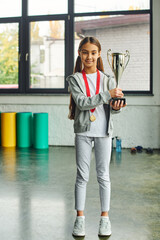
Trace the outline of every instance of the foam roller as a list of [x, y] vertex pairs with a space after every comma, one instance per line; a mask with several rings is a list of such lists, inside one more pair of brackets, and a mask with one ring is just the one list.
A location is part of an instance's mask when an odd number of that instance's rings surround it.
[[5, 113], [1, 113], [1, 143], [2, 147], [15, 147], [16, 145], [16, 112], [7, 112]]
[[34, 113], [33, 116], [33, 147], [37, 149], [47, 149], [48, 147], [48, 113]]
[[16, 118], [17, 134], [17, 147], [24, 148], [31, 147], [32, 145], [32, 112], [18, 112]]

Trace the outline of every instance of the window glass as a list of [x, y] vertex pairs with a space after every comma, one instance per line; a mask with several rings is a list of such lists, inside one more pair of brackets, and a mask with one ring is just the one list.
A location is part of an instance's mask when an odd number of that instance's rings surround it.
[[[77, 51], [80, 40], [85, 36], [94, 36], [100, 41], [102, 48], [102, 52], [101, 54], [104, 66], [105, 72], [111, 75], [113, 75], [111, 68], [107, 60], [107, 52], [110, 48], [112, 52], [126, 53], [127, 49], [130, 53], [130, 60], [127, 66], [122, 75], [120, 83], [120, 87], [124, 90], [146, 91], [150, 90], [150, 18], [148, 14], [129, 15], [105, 16], [100, 16], [96, 19], [88, 17], [87, 19], [82, 17], [76, 18], [75, 27], [75, 56], [77, 56]], [[127, 56], [124, 60], [127, 61]]]
[[84, 0], [78, 1], [80, 0], [75, 0], [75, 11], [76, 13], [83, 12], [93, 12], [108, 11], [112, 11], [131, 10], [140, 10], [149, 9], [149, 0], [119, 0], [121, 1], [114, 0], [110, 1], [108, 0], [98, 0], [100, 1], [94, 0]]
[[66, 0], [60, 0], [56, 1], [50, 0], [29, 0], [29, 15], [42, 15], [59, 14], [63, 14], [67, 13], [68, 9], [68, 1]]
[[12, 17], [21, 16], [21, 0], [7, 0], [3, 1], [1, 0], [0, 3], [0, 18], [5, 17]]
[[18, 60], [19, 45], [18, 36], [18, 23], [8, 23], [4, 24], [0, 24], [0, 88], [18, 88], [18, 70], [19, 72], [18, 65], [19, 67]]
[[64, 71], [65, 73], [64, 66], [64, 44], [65, 46], [64, 37], [64, 21], [41, 21], [37, 22], [30, 22], [30, 47], [31, 45], [30, 52], [30, 88], [64, 88]]

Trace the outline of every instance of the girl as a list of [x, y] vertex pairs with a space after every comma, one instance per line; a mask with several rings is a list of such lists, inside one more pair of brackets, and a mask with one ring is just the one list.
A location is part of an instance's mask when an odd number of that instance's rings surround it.
[[104, 73], [103, 64], [101, 57], [101, 46], [98, 40], [93, 37], [86, 37], [79, 43], [78, 56], [74, 71], [75, 73], [67, 78], [67, 79], [71, 93], [69, 111], [69, 118], [74, 120], [75, 143], [76, 153], [77, 175], [75, 187], [75, 208], [77, 211], [77, 215], [74, 226], [73, 233], [74, 236], [85, 236], [85, 218], [84, 214], [86, 191], [86, 186], [89, 179], [89, 173], [92, 148], [92, 142], [94, 142], [96, 165], [97, 179], [99, 184], [99, 188], [101, 207], [101, 215], [99, 227], [99, 236], [107, 236], [111, 235], [111, 226], [108, 214], [110, 206], [110, 186], [109, 167], [111, 152], [111, 140], [113, 124], [112, 123], [112, 113], [118, 113], [121, 108], [127, 106], [122, 103], [124, 102], [116, 101], [113, 106], [111, 99], [115, 97], [123, 97], [122, 89], [114, 87], [115, 83], [114, 79]]

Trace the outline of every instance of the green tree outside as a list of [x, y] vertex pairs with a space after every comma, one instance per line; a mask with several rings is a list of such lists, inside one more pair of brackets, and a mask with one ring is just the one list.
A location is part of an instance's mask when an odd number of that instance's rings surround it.
[[6, 26], [0, 33], [0, 84], [18, 84], [18, 28], [16, 24], [15, 26], [17, 27], [11, 28], [7, 23]]

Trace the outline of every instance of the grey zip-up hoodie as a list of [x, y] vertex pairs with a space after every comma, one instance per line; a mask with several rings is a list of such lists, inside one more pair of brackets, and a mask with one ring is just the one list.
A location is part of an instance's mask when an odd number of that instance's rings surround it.
[[100, 93], [92, 97], [87, 97], [85, 84], [81, 73], [77, 72], [77, 73], [71, 75], [67, 77], [68, 85], [69, 83], [69, 88], [76, 105], [75, 115], [74, 122], [74, 132], [77, 133], [85, 132], [90, 130], [90, 109], [96, 108], [98, 106], [102, 104], [103, 104], [106, 116], [107, 123], [107, 127], [106, 132], [107, 136], [112, 136], [113, 126], [112, 114], [117, 113], [121, 112], [120, 111], [116, 111], [111, 108], [110, 109], [109, 101], [112, 99], [108, 90], [115, 88], [115, 82], [114, 78], [104, 73], [103, 74], [104, 78], [103, 79], [104, 88], [104, 92], [100, 92]]

